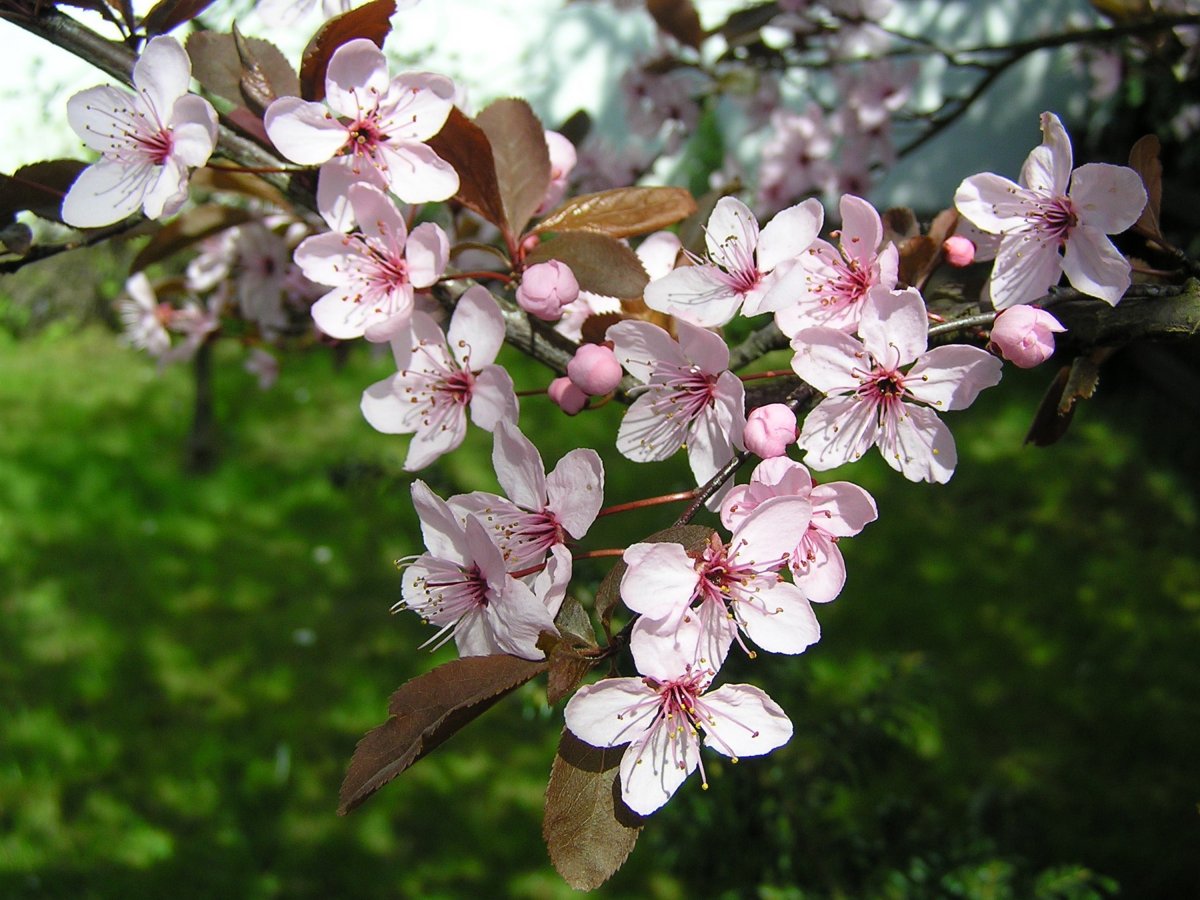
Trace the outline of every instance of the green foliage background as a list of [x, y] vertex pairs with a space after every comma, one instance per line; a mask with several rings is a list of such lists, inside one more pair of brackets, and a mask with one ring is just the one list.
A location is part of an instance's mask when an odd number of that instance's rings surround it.
[[[220, 350], [217, 382], [224, 460], [212, 475], [187, 476], [181, 466], [192, 396], [187, 369], [162, 372], [98, 327], [57, 326], [22, 339], [0, 338], [0, 897], [564, 897], [572, 894], [550, 869], [539, 837], [542, 791], [562, 719], [536, 684], [522, 690], [344, 820], [334, 816], [336, 790], [357, 737], [382, 719], [390, 690], [445, 657], [416, 649], [429, 632], [412, 616], [388, 616], [400, 582], [392, 560], [419, 551], [400, 439], [373, 433], [356, 410], [360, 389], [388, 373], [390, 361], [357, 348], [340, 369], [327, 353], [285, 361], [278, 387], [260, 394], [232, 348]], [[1200, 601], [1194, 423], [1162, 388], [1141, 387], [1146, 359], [1129, 353], [1106, 370], [1104, 387], [1059, 446], [1039, 452], [1020, 443], [1048, 371], [1010, 373], [970, 411], [949, 416], [962, 459], [948, 486], [910, 485], [873, 458], [845, 473], [876, 494], [882, 518], [844, 546], [851, 577], [842, 598], [820, 610], [823, 640], [800, 658], [737, 660], [722, 677], [762, 684], [793, 716], [797, 737], [777, 754], [737, 765], [708, 756], [709, 792], [694, 777], [650, 824], [628, 865], [599, 894], [612, 897], [1056, 897], [1196, 895], [1200, 740]], [[579, 443], [610, 453], [617, 408], [568, 420], [539, 399], [523, 400], [522, 426], [538, 438], [548, 462]], [[688, 486], [682, 465], [635, 466], [615, 459], [607, 474], [609, 503]], [[422, 475], [442, 494], [490, 484], [490, 439], [473, 433], [466, 450]], [[593, 547], [623, 544], [666, 524], [669, 513], [604, 523]], [[577, 571], [594, 584], [606, 567], [587, 561]], [[519, 388], [545, 379], [525, 369]]]

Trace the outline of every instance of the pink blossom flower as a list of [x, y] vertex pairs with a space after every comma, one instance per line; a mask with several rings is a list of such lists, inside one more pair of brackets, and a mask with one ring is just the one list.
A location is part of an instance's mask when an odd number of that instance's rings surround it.
[[734, 684], [708, 692], [716, 670], [688, 659], [687, 655], [659, 642], [642, 642], [635, 639], [631, 647], [640, 678], [610, 678], [582, 688], [570, 699], [564, 711], [567, 728], [584, 742], [599, 747], [616, 747], [629, 743], [620, 763], [621, 798], [633, 811], [646, 816], [663, 806], [695, 768], [702, 768], [699, 751], [702, 732], [703, 744], [732, 759], [765, 754], [789, 741], [793, 726], [781, 708], [756, 686]]
[[801, 464], [782, 457], [762, 461], [755, 469], [748, 484], [735, 487], [729, 493], [721, 507], [721, 521], [727, 528], [734, 529], [762, 504], [776, 497], [791, 496], [807, 499], [813, 507], [807, 529], [789, 555], [788, 562], [794, 582], [802, 590], [809, 601], [822, 603], [832, 601], [840, 594], [846, 579], [845, 563], [837, 544], [840, 539], [857, 534], [878, 516], [875, 500], [863, 489], [846, 481], [814, 485], [807, 469]]
[[174, 309], [168, 304], [159, 302], [155, 291], [144, 272], [137, 272], [126, 281], [125, 288], [127, 296], [118, 302], [118, 314], [124, 326], [126, 340], [134, 347], [146, 350], [151, 356], [160, 357], [169, 349], [171, 340], [167, 327]]
[[946, 345], [927, 351], [928, 319], [920, 294], [911, 288], [896, 293], [877, 288], [868, 294], [859, 328], [862, 342], [838, 330], [820, 327], [803, 329], [793, 337], [793, 368], [803, 380], [828, 395], [806, 418], [797, 444], [808, 452], [805, 460], [812, 469], [825, 470], [859, 458], [876, 443], [885, 461], [910, 480], [948, 482], [957, 461], [952, 435], [932, 410], [953, 410], [967, 408], [982, 389], [1000, 382], [1002, 363], [984, 350], [964, 345]]
[[269, 137], [286, 158], [302, 165], [322, 165], [318, 188], [318, 206], [333, 228], [341, 231], [347, 220], [346, 191], [354, 181], [365, 180], [392, 191], [405, 203], [420, 203], [447, 199], [459, 189], [457, 172], [424, 143], [441, 129], [452, 108], [454, 88], [449, 79], [426, 73], [408, 73], [389, 78], [386, 58], [371, 40], [358, 38], [340, 46], [331, 56], [327, 70], [325, 103], [309, 102], [297, 97], [279, 97], [267, 109], [263, 121]]
[[494, 430], [493, 463], [498, 479], [508, 499], [483, 491], [452, 498], [451, 505], [456, 509], [473, 515], [492, 530], [510, 568], [521, 569], [541, 563], [553, 547], [563, 545], [569, 537], [578, 540], [585, 536], [600, 510], [603, 498], [604, 470], [599, 455], [593, 449], [576, 449], [565, 455], [548, 475], [537, 449], [512, 422], [501, 421]]
[[964, 179], [954, 197], [959, 212], [982, 231], [1000, 236], [1000, 246], [989, 284], [991, 300], [998, 310], [1039, 299], [1066, 274], [1074, 289], [1116, 305], [1130, 284], [1131, 265], [1106, 236], [1124, 231], [1136, 222], [1148, 198], [1139, 175], [1129, 167], [1090, 163], [1073, 170], [1071, 143], [1057, 115], [1047, 112], [1040, 117], [1044, 142], [1030, 153], [1022, 169], [1019, 184], [989, 172]]
[[768, 211], [780, 210], [797, 198], [812, 193], [822, 192], [833, 184], [835, 171], [831, 159], [834, 143], [833, 134], [823, 109], [811, 102], [802, 114], [778, 107], [771, 114], [769, 135], [763, 147], [759, 175], [759, 199]]
[[141, 207], [148, 218], [157, 219], [177, 212], [187, 198], [188, 168], [205, 165], [215, 147], [218, 117], [209, 102], [188, 92], [192, 65], [182, 46], [171, 36], [159, 36], [149, 40], [132, 73], [134, 93], [107, 86], [94, 87], [76, 94], [68, 100], [68, 123], [89, 147], [102, 155], [98, 161], [81, 172], [63, 200], [62, 220], [75, 227], [96, 227], [118, 222]]
[[546, 321], [555, 321], [561, 318], [563, 308], [579, 298], [579, 285], [571, 269], [559, 260], [553, 259], [532, 265], [523, 272], [515, 294], [518, 305], [526, 312]]
[[699, 484], [711, 478], [734, 455], [734, 447], [741, 447], [744, 427], [744, 388], [741, 380], [728, 371], [729, 347], [716, 334], [678, 322], [679, 342], [674, 341], [664, 330], [644, 321], [626, 320], [608, 328], [607, 338], [625, 369], [645, 386], [633, 389], [640, 394], [626, 412], [618, 431], [617, 450], [638, 463], [667, 459], [686, 443], [689, 464]]
[[823, 240], [815, 240], [799, 261], [781, 280], [764, 307], [775, 311], [776, 322], [783, 333], [790, 336], [807, 327], [822, 326], [852, 332], [856, 331], [867, 295], [876, 285], [891, 291], [897, 284], [899, 255], [895, 245], [889, 242], [881, 251], [883, 232], [882, 220], [872, 205], [859, 197], [847, 194], [841, 198], [840, 209], [843, 223], [837, 248]]
[[571, 141], [558, 132], [547, 130], [544, 133], [549, 154], [551, 167], [551, 177], [546, 194], [536, 211], [536, 215], [542, 215], [557, 206], [565, 195], [568, 179], [577, 162], [577, 152]]
[[406, 330], [413, 310], [414, 288], [425, 288], [435, 283], [444, 270], [449, 254], [449, 241], [443, 230], [434, 223], [422, 223], [409, 236], [403, 216], [384, 192], [369, 183], [351, 185], [348, 200], [359, 230], [349, 234], [327, 233], [307, 238], [295, 250], [295, 261], [308, 279], [334, 288], [314, 304], [310, 313], [319, 328], [331, 337], [344, 340], [362, 337], [375, 342], [384, 342]]
[[570, 575], [571, 557], [564, 547], [559, 549], [532, 587], [508, 574], [504, 557], [487, 529], [472, 516], [462, 520], [420, 480], [412, 486], [412, 496], [428, 552], [403, 562], [402, 598], [391, 611], [412, 610], [440, 629], [426, 644], [438, 647], [453, 637], [461, 657], [506, 653], [527, 659], [542, 659], [545, 653], [535, 646], [541, 631], [556, 632], [553, 620]]
[[746, 449], [764, 459], [786, 455], [787, 446], [795, 441], [798, 433], [795, 413], [785, 404], [775, 403], [756, 408], [748, 415], [744, 435]]
[[990, 340], [1006, 359], [1021, 368], [1030, 368], [1045, 362], [1053, 354], [1055, 343], [1053, 335], [1067, 330], [1050, 312], [1026, 305], [1019, 305], [1002, 311], [997, 317], [991, 331]]
[[803, 537], [813, 510], [808, 499], [789, 495], [762, 503], [738, 523], [727, 545], [714, 534], [708, 546], [692, 556], [675, 543], [646, 543], [629, 546], [623, 557], [628, 566], [620, 586], [622, 600], [629, 609], [640, 614], [633, 631], [678, 645], [693, 632], [681, 632], [681, 626], [691, 621], [699, 622], [695, 645], [685, 648], [697, 661], [719, 667], [740, 632], [765, 651], [797, 655], [819, 639], [820, 628], [808, 600], [800, 588], [781, 579], [778, 572]]
[[459, 299], [445, 335], [431, 316], [418, 310], [412, 314], [411, 335], [405, 332], [391, 341], [399, 372], [371, 386], [363, 393], [361, 409], [368, 422], [379, 431], [391, 434], [414, 434], [404, 467], [411, 472], [422, 468], [440, 456], [457, 448], [465, 438], [468, 407], [474, 424], [491, 432], [502, 419], [516, 420], [518, 408], [511, 378], [503, 368], [493, 364], [504, 339], [504, 322], [498, 305], [487, 289], [477, 285], [467, 290]]
[[730, 321], [741, 308], [746, 315], [755, 315], [775, 282], [771, 275], [777, 268], [799, 257], [812, 243], [819, 231], [823, 216], [819, 202], [811, 199], [778, 213], [760, 233], [757, 220], [745, 204], [735, 198], [723, 197], [717, 203], [706, 225], [707, 261], [696, 259], [696, 265], [680, 267], [646, 285], [644, 297], [647, 306], [701, 327], [717, 327]]
[[256, 377], [258, 388], [265, 391], [272, 387], [277, 380], [279, 372], [279, 363], [277, 358], [269, 352], [260, 348], [252, 348], [244, 363], [244, 369]]

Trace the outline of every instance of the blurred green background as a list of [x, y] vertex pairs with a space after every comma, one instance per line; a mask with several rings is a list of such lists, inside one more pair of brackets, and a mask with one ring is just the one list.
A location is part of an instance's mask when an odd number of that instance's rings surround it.
[[[216, 381], [222, 460], [210, 475], [187, 475], [182, 465], [193, 392], [187, 368], [157, 369], [90, 316], [39, 308], [66, 285], [112, 297], [120, 281], [86, 254], [0, 282], [0, 897], [564, 897], [572, 894], [551, 870], [539, 835], [543, 789], [562, 720], [537, 683], [524, 688], [345, 819], [334, 815], [338, 785], [358, 737], [383, 719], [390, 691], [448, 656], [416, 649], [429, 632], [412, 615], [388, 616], [400, 585], [392, 560], [419, 550], [402, 462], [406, 440], [372, 432], [356, 409], [362, 388], [389, 373], [391, 361], [358, 346], [339, 367], [328, 352], [286, 359], [278, 386], [259, 393], [234, 347], [218, 348]], [[910, 485], [873, 457], [844, 473], [875, 493], [882, 518], [844, 546], [851, 576], [842, 598], [819, 611], [825, 637], [801, 657], [733, 661], [722, 679], [763, 685], [794, 718], [796, 737], [776, 754], [736, 765], [708, 755], [709, 792], [694, 777], [650, 823], [626, 868], [598, 893], [610, 897], [1100, 897], [1186, 897], [1200, 893], [1200, 566], [1197, 513], [1195, 377], [1163, 377], [1184, 355], [1145, 350], [1118, 355], [1063, 443], [1045, 451], [1021, 446], [1024, 432], [1050, 371], [1010, 372], [970, 410], [947, 417], [960, 447], [960, 467], [949, 486]], [[638, 467], [612, 458], [615, 407], [569, 420], [538, 398], [523, 400], [521, 427], [538, 438], [548, 463], [578, 444], [598, 446], [608, 462], [608, 503], [689, 486], [681, 462]], [[474, 432], [465, 450], [423, 475], [441, 495], [491, 484], [489, 437]], [[674, 511], [604, 523], [588, 546], [616, 546], [664, 526]], [[584, 597], [607, 568], [598, 560], [577, 565]], [[525, 368], [517, 387], [536, 387], [545, 377]]]

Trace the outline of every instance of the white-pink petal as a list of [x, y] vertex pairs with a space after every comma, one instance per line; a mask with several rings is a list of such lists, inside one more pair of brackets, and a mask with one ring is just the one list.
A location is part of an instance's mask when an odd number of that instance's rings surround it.
[[546, 504], [547, 488], [543, 461], [537, 449], [519, 429], [514, 422], [500, 421], [494, 429], [492, 461], [499, 482], [509, 499], [523, 509], [539, 512]]
[[867, 350], [880, 364], [892, 369], [911, 363], [926, 350], [928, 341], [928, 318], [925, 305], [918, 291], [912, 287], [899, 291], [890, 291], [880, 286], [872, 288], [863, 307], [859, 328], [859, 333]]
[[447, 334], [446, 341], [455, 357], [464, 368], [476, 370], [492, 363], [498, 354], [505, 337], [503, 317], [498, 304], [487, 289], [475, 284], [462, 294], [455, 307]]
[[1139, 218], [1147, 202], [1147, 194], [1139, 173], [1128, 167], [1090, 162], [1076, 169], [1072, 175], [1069, 195], [1078, 213], [1080, 225], [1093, 228], [1105, 234], [1118, 234], [1131, 227]]
[[705, 725], [705, 745], [727, 756], [744, 757], [762, 755], [787, 743], [793, 734], [793, 725], [781, 708], [763, 690], [750, 685], [726, 685], [701, 697], [702, 706], [711, 714]]
[[347, 128], [336, 119], [329, 116], [325, 104], [305, 101], [297, 97], [281, 97], [270, 103], [264, 115], [264, 126], [273, 144], [288, 159], [302, 165], [318, 165], [331, 159], [346, 142], [348, 135]]
[[956, 448], [950, 431], [931, 409], [905, 404], [905, 415], [900, 418], [897, 424], [894, 442], [885, 447], [885, 440], [881, 439], [879, 449], [886, 462], [910, 480], [944, 483], [950, 480], [957, 462]]
[[905, 377], [905, 386], [914, 397], [942, 411], [964, 409], [972, 404], [981, 390], [998, 384], [1001, 378], [1003, 365], [997, 357], [979, 348], [960, 344], [937, 347], [922, 356]]
[[595, 520], [603, 502], [604, 476], [603, 464], [597, 452], [591, 449], [581, 448], [569, 452], [561, 458], [551, 473], [546, 478], [547, 505], [555, 514], [563, 528], [575, 539], [582, 538]]
[[693, 599], [700, 578], [694, 561], [680, 544], [667, 542], [635, 544], [626, 549], [622, 559], [628, 564], [620, 585], [621, 599], [629, 609], [653, 620], [667, 620], [676, 621]]
[[813, 197], [776, 214], [760, 233], [757, 254], [758, 268], [764, 272], [771, 272], [784, 262], [800, 256], [816, 239], [823, 224], [824, 212], [820, 202]]

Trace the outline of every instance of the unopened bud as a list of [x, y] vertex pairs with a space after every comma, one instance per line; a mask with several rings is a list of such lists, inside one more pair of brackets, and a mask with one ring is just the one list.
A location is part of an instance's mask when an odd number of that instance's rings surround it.
[[573, 416], [577, 414], [587, 405], [588, 399], [587, 395], [574, 384], [565, 376], [554, 379], [551, 383], [547, 392], [551, 400], [567, 414]]
[[953, 235], [943, 240], [942, 251], [947, 264], [953, 267], [961, 268], [969, 265], [974, 261], [976, 253], [975, 244], [967, 238], [960, 235]]
[[557, 321], [561, 316], [563, 307], [577, 299], [579, 294], [578, 282], [568, 266], [558, 260], [533, 265], [525, 270], [516, 292], [516, 299], [521, 308], [530, 314], [547, 321]]
[[743, 435], [746, 449], [764, 459], [782, 456], [786, 453], [788, 445], [796, 441], [798, 433], [796, 415], [787, 405], [776, 403], [756, 408], [748, 415]]
[[1065, 327], [1050, 313], [1042, 309], [1020, 304], [1005, 310], [997, 316], [991, 331], [991, 343], [1000, 351], [1001, 355], [1018, 367], [1029, 368], [1036, 366], [1047, 360], [1053, 354], [1055, 345], [1053, 334], [1065, 331]]
[[600, 396], [608, 394], [616, 388], [622, 377], [622, 368], [611, 348], [601, 344], [583, 344], [578, 349], [567, 367], [567, 374], [571, 382], [589, 396]]

